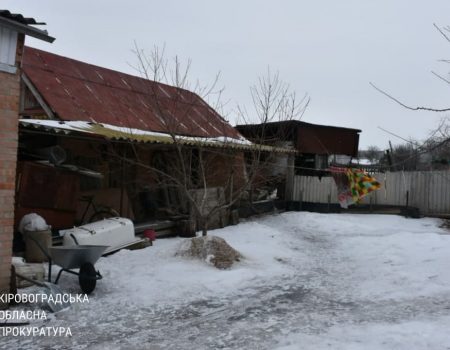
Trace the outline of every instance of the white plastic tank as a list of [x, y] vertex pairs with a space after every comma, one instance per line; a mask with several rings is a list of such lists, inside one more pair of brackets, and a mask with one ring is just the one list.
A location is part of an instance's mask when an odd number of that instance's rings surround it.
[[60, 231], [60, 235], [63, 236], [63, 246], [84, 245], [105, 245], [109, 247], [105, 252], [109, 252], [126, 246], [135, 242], [136, 240], [133, 222], [127, 218], [117, 217], [109, 218], [70, 229]]

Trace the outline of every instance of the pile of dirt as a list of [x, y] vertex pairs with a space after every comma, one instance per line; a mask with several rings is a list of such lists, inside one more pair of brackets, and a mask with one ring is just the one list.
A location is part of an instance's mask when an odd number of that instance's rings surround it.
[[205, 261], [210, 264], [214, 265], [216, 268], [223, 269], [230, 268], [234, 262], [239, 261], [242, 257], [242, 255], [228, 244], [224, 239], [216, 236], [207, 236], [203, 237], [195, 237], [184, 243], [176, 254], [180, 256], [186, 256], [200, 259]]

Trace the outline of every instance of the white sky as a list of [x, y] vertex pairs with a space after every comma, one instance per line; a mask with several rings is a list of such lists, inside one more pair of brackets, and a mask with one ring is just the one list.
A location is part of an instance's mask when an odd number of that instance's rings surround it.
[[166, 1], [140, 0], [118, 1], [95, 0], [59, 1], [3, 0], [0, 7], [47, 23], [46, 30], [57, 39], [53, 44], [27, 39], [28, 45], [66, 56], [128, 73], [136, 74], [128, 64], [136, 61], [131, 51], [135, 39], [142, 48], [150, 49], [155, 45], [166, 44], [168, 54], [193, 59], [192, 76], [203, 82], [211, 82], [217, 72], [221, 71], [221, 82], [226, 87], [224, 99], [231, 102], [227, 105], [228, 117], [233, 124], [236, 104], [246, 105], [251, 112], [250, 85], [266, 72], [267, 66], [279, 71], [281, 78], [301, 95], [307, 92], [313, 100], [302, 120], [309, 122], [350, 127], [362, 129], [360, 149], [373, 144], [385, 149], [389, 139], [395, 144], [402, 141], [376, 128], [380, 126], [406, 138], [424, 139], [438, 123], [443, 114], [409, 111], [392, 102], [368, 85], [372, 81], [406, 103], [413, 105], [427, 105], [439, 108], [450, 107], [449, 87], [431, 74], [432, 69], [447, 77], [450, 67], [437, 61], [449, 57], [450, 44], [433, 28], [433, 23], [443, 26], [449, 25], [450, 0], [421, 1], [417, 0], [348, 0], [284, 1], [240, 0], [216, 1], [206, 0]]

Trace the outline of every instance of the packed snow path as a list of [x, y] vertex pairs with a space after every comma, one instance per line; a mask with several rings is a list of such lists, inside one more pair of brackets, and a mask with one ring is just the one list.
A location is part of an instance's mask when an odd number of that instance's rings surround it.
[[[159, 240], [154, 247], [138, 251], [123, 251], [101, 260], [97, 266], [104, 275], [88, 304], [74, 305], [71, 310], [62, 312], [43, 325], [70, 327], [74, 337], [10, 338], [0, 339], [0, 347], [12, 349], [331, 349], [450, 349], [450, 234], [439, 226], [441, 221], [434, 219], [407, 219], [397, 216], [299, 213], [291, 212], [253, 220], [236, 226], [209, 232], [224, 238], [247, 258], [228, 271], [220, 271], [204, 263], [173, 256], [182, 239]], [[77, 291], [76, 279], [66, 276], [61, 279], [61, 286], [73, 292]]]

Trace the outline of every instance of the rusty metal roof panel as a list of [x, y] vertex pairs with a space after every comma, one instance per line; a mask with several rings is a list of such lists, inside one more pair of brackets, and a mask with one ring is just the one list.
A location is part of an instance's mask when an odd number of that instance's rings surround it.
[[24, 55], [23, 68], [24, 72], [49, 106], [60, 119], [68, 121], [88, 121], [144, 130], [160, 132], [168, 132], [180, 135], [203, 137], [226, 137], [238, 139], [242, 138], [239, 132], [235, 129], [195, 93], [182, 89], [78, 61], [26, 46]]

